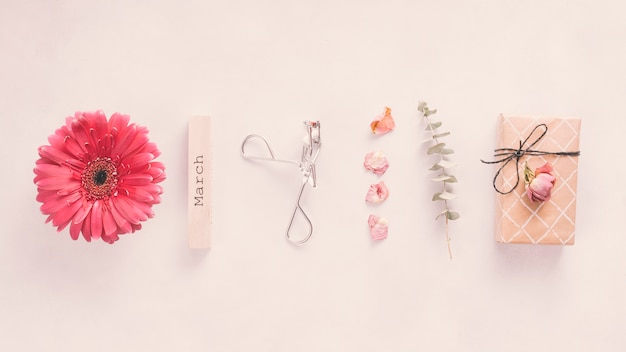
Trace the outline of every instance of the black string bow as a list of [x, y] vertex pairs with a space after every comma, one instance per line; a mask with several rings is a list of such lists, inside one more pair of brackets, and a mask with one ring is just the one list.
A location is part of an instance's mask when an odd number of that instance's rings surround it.
[[[494, 150], [494, 158], [502, 157], [503, 158], [492, 161], [486, 161], [481, 159], [481, 162], [487, 164], [496, 164], [503, 163], [496, 173], [493, 180], [493, 188], [499, 193], [505, 195], [511, 193], [518, 186], [520, 181], [519, 170], [519, 161], [522, 156], [527, 155], [536, 156], [547, 155], [570, 156], [579, 156], [581, 151], [563, 152], [550, 152], [535, 150], [531, 149], [535, 145], [547, 134], [548, 128], [546, 124], [538, 124], [529, 134], [524, 141], [520, 141], [520, 146], [518, 149], [510, 148], [499, 148]], [[516, 182], [509, 190], [505, 191], [500, 190], [497, 186], [496, 183], [498, 177], [502, 171], [512, 160], [515, 160], [516, 170]], [[525, 146], [536, 131], [538, 131], [541, 127], [543, 130], [539, 136], [526, 147]]]

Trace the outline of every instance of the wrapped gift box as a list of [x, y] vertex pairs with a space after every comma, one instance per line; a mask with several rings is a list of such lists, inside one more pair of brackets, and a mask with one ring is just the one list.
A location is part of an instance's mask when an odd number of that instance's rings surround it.
[[[573, 245], [575, 240], [576, 202], [578, 171], [578, 156], [533, 153], [527, 152], [521, 155], [518, 163], [514, 158], [506, 165], [502, 163], [494, 164], [497, 169], [502, 168], [498, 177], [494, 179], [494, 186], [498, 189], [507, 191], [513, 189], [509, 194], [496, 194], [496, 241], [504, 243], [521, 243]], [[579, 152], [580, 119], [504, 116], [500, 115], [497, 124], [497, 148], [509, 148], [516, 150], [528, 148], [536, 151], [547, 152]], [[524, 178], [524, 166], [526, 162], [533, 171], [545, 163], [549, 162], [554, 168], [553, 174], [556, 178], [550, 201], [534, 203], [526, 196]], [[534, 129], [541, 124], [547, 125], [547, 132], [533, 146], [529, 147], [544, 131], [544, 127]], [[520, 148], [520, 143], [527, 139], [526, 144]], [[516, 186], [516, 181], [519, 174], [519, 181]]]

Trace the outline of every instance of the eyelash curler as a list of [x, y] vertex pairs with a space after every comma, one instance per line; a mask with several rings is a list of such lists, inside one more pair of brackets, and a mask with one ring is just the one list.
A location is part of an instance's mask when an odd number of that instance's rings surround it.
[[[269, 143], [263, 136], [256, 134], [249, 134], [243, 141], [241, 147], [241, 157], [251, 160], [278, 162], [293, 164], [297, 166], [303, 176], [302, 185], [298, 193], [295, 205], [286, 232], [287, 239], [293, 243], [298, 244], [303, 244], [309, 240], [313, 232], [313, 224], [302, 208], [300, 203], [304, 190], [307, 185], [311, 185], [314, 190], [318, 187], [315, 163], [320, 151], [321, 146], [320, 121], [304, 121], [304, 125], [307, 133], [303, 140], [302, 152], [300, 160], [296, 160], [280, 159], [276, 157]], [[306, 221], [308, 226], [308, 232], [300, 239], [292, 237], [291, 231], [293, 226], [295, 217], [299, 211]], [[256, 139], [262, 141], [269, 153], [269, 157], [257, 156], [247, 154], [245, 150], [247, 143]]]

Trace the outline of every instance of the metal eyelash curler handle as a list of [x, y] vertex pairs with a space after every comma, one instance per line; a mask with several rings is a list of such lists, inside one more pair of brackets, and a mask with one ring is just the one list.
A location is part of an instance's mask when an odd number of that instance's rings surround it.
[[[304, 123], [307, 133], [304, 140], [304, 144], [300, 161], [276, 158], [274, 153], [269, 143], [264, 137], [257, 134], [248, 135], [243, 141], [241, 147], [241, 154], [243, 158], [254, 160], [278, 162], [296, 164], [303, 175], [302, 185], [299, 191], [286, 233], [287, 239], [296, 244], [303, 244], [309, 240], [313, 232], [313, 224], [302, 208], [300, 202], [306, 185], [310, 183], [315, 190], [318, 187], [315, 163], [321, 147], [320, 121], [305, 121]], [[298, 211], [302, 214], [308, 225], [308, 232], [301, 240], [292, 239], [291, 232], [296, 215]], [[260, 139], [265, 145], [269, 153], [270, 157], [255, 156], [246, 154], [245, 149], [247, 143], [253, 139]]]

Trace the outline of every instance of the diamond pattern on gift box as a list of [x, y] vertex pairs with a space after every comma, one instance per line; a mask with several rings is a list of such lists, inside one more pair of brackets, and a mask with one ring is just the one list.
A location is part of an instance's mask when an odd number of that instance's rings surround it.
[[[513, 160], [502, 171], [497, 183], [498, 187], [505, 190], [514, 186], [517, 179], [516, 171], [520, 176], [520, 182], [512, 193], [506, 195], [496, 194], [496, 241], [506, 243], [559, 244], [573, 244], [575, 236], [576, 196], [578, 169], [578, 157], [547, 155], [543, 156], [522, 156], [517, 171]], [[538, 124], [547, 124], [548, 132], [532, 149], [551, 152], [568, 151], [578, 151], [579, 145], [580, 119], [572, 119], [529, 117], [508, 117], [500, 116], [498, 120], [498, 148], [519, 148], [519, 143], [525, 139]], [[525, 161], [531, 169], [536, 169], [548, 161], [553, 165], [556, 181], [550, 201], [542, 203], [533, 203], [526, 197], [523, 176]], [[540, 134], [536, 133], [529, 140], [528, 145]], [[496, 164], [496, 168], [503, 166]]]

